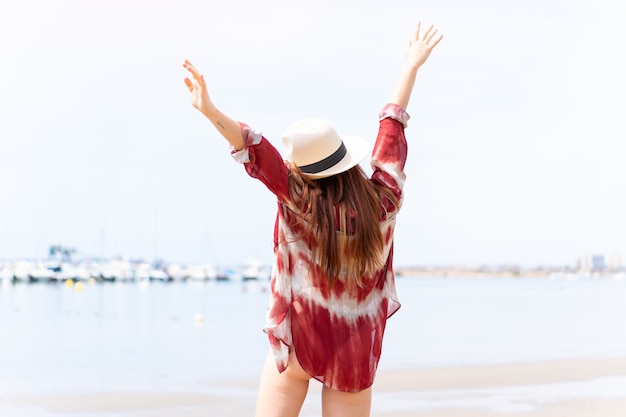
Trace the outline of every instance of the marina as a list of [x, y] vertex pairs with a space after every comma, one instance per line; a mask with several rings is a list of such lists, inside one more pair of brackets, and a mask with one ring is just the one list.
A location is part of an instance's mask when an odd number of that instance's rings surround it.
[[211, 264], [182, 265], [177, 263], [165, 264], [118, 259], [106, 261], [67, 262], [48, 261], [0, 261], [0, 282], [13, 283], [63, 282], [68, 281], [123, 282], [156, 281], [166, 282], [179, 281], [236, 281], [269, 280], [271, 267], [257, 262], [249, 262], [241, 265], [224, 267], [217, 267]]

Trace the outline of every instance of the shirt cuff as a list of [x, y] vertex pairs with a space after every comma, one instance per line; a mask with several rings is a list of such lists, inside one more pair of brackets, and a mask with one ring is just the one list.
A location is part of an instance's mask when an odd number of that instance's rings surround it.
[[403, 107], [393, 103], [387, 103], [383, 108], [379, 114], [379, 119], [382, 120], [386, 118], [391, 118], [396, 120], [402, 124], [406, 128], [410, 116]]
[[260, 143], [262, 139], [262, 133], [252, 128], [244, 123], [240, 122], [241, 129], [245, 144], [244, 148], [239, 150], [230, 145], [231, 155], [236, 162], [241, 163], [245, 163], [250, 162], [249, 153], [249, 147]]

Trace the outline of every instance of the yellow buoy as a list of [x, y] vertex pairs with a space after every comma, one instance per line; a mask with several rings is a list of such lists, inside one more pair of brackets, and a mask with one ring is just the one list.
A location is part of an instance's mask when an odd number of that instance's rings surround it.
[[74, 283], [75, 282], [71, 279], [67, 279], [65, 283], [66, 287], [70, 288], [73, 287]]
[[75, 285], [75, 289], [80, 292], [81, 291], [84, 289], [84, 284], [81, 282], [77, 282]]

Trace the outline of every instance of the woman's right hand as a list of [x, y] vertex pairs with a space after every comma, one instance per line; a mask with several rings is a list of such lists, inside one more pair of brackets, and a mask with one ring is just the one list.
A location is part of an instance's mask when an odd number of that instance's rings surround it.
[[183, 67], [189, 71], [191, 77], [185, 77], [184, 81], [188, 88], [190, 93], [190, 98], [192, 105], [206, 116], [208, 117], [210, 111], [213, 105], [210, 99], [203, 75], [187, 60], [185, 60]]
[[414, 30], [405, 54], [406, 60], [406, 65], [416, 68], [418, 68], [424, 63], [425, 63], [433, 49], [440, 42], [443, 37], [443, 35], [436, 36], [437, 30], [432, 25], [422, 33], [420, 33], [420, 29], [421, 23], [419, 22]]
[[424, 32], [420, 33], [420, 24], [419, 22], [414, 30], [405, 53], [405, 64], [399, 80], [389, 102], [397, 104], [405, 109], [407, 108], [412, 92], [418, 70], [426, 61], [434, 48], [442, 39], [442, 35], [436, 36], [437, 32], [432, 25]]

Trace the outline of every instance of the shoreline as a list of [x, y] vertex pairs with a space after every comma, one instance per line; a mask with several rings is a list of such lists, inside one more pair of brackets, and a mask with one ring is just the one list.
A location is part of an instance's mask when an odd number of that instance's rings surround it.
[[483, 269], [477, 268], [463, 268], [459, 267], [439, 268], [434, 267], [414, 268], [407, 267], [395, 269], [396, 276], [404, 278], [491, 278], [514, 279], [526, 278], [537, 279], [563, 279], [567, 280], [586, 279], [606, 279], [621, 280], [626, 279], [626, 271], [621, 270], [609, 271], [589, 271], [573, 270], [565, 268], [537, 269], [529, 268], [525, 269], [513, 268], [509, 269], [496, 267]]
[[520, 362], [458, 366], [446, 366], [429, 368], [391, 369], [381, 370], [377, 376], [376, 389], [384, 391], [397, 389], [401, 387], [412, 390], [425, 391], [436, 390], [469, 389], [508, 386], [553, 384], [615, 376], [626, 376], [626, 357], [617, 357], [613, 358], [589, 358], [546, 360], [527, 362]]
[[[373, 389], [372, 417], [396, 417], [419, 416], [449, 417], [462, 415], [468, 417], [519, 416], [532, 417], [584, 417], [597, 416], [608, 417], [622, 415], [626, 412], [626, 357], [597, 359], [574, 359], [534, 362], [452, 367], [397, 369], [380, 370]], [[258, 381], [254, 378], [225, 378], [219, 382], [199, 384], [198, 391], [176, 391], [175, 387], [166, 391], [113, 391], [84, 393], [0, 394], [0, 414], [40, 417], [61, 415], [123, 417], [163, 417], [183, 414], [190, 417], [253, 415]], [[309, 395], [301, 413], [302, 417], [320, 415], [320, 384], [312, 382]]]

